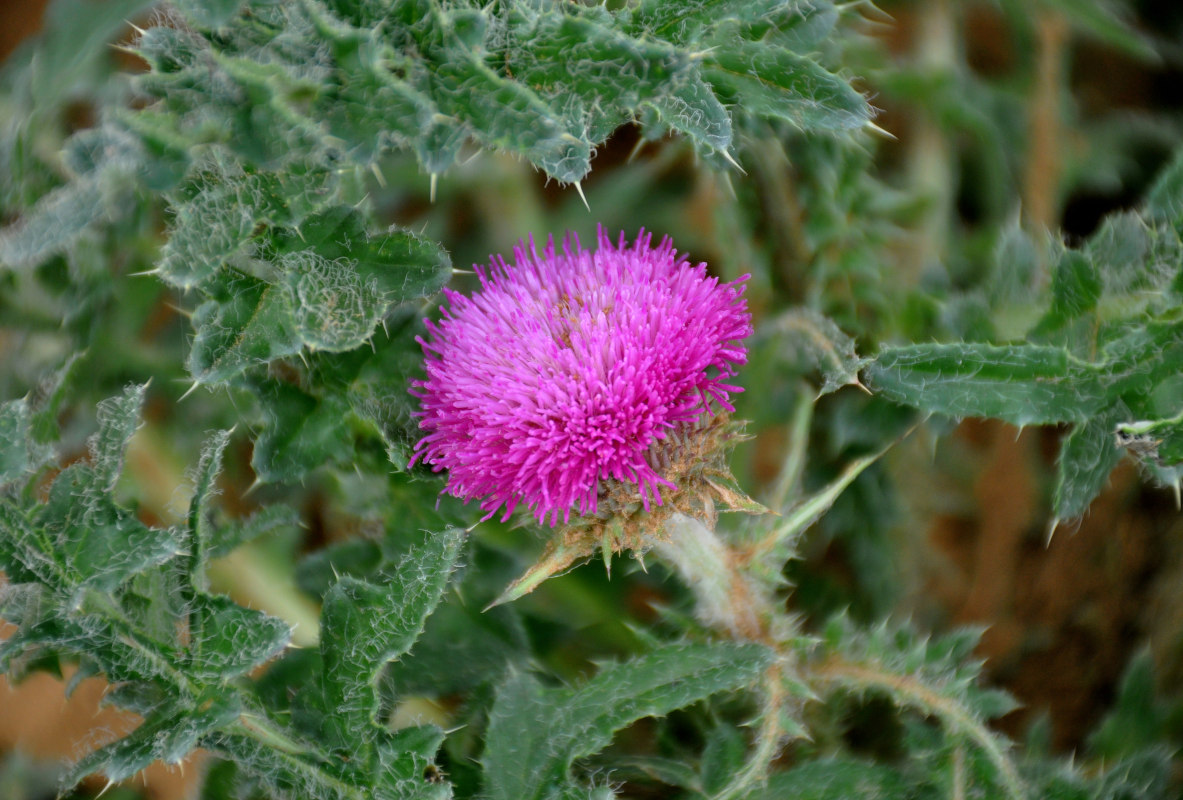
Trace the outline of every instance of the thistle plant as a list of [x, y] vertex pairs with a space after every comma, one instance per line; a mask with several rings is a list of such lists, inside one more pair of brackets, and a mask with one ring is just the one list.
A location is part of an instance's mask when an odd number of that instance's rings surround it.
[[[966, 160], [1011, 177], [1016, 84], [1043, 91], [1044, 72], [1000, 86], [958, 67], [953, 47], [920, 78], [876, 44], [884, 15], [869, 3], [820, 0], [644, 0], [620, 3], [436, 0], [58, 1], [44, 35], [3, 67], [0, 95], [0, 670], [14, 686], [35, 671], [60, 676], [65, 694], [93, 679], [133, 723], [47, 770], [65, 793], [139, 792], [132, 778], [154, 763], [186, 764], [193, 797], [382, 800], [398, 798], [1165, 798], [1178, 793], [1176, 699], [1157, 691], [1150, 657], [1138, 655], [1077, 756], [1052, 749], [1036, 723], [1021, 744], [998, 724], [1017, 704], [974, 653], [980, 633], [907, 612], [892, 529], [917, 452], [967, 417], [1063, 428], [1050, 446], [1046, 531], [1085, 515], [1123, 458], [1134, 462], [1147, 486], [1178, 490], [1183, 451], [1183, 155], [1169, 159], [1137, 207], [1109, 216], [1079, 242], [1047, 233], [1054, 219], [1018, 220], [1005, 182], [968, 188], [983, 217], [975, 231], [958, 230], [947, 183], [957, 125], [975, 131]], [[1100, 4], [1045, 2], [1006, 17], [1021, 31], [1030, 14], [1145, 59], [1155, 48]], [[900, 177], [877, 160], [891, 141], [868, 97], [913, 114], [922, 145]], [[38, 784], [5, 757], [0, 782], [22, 798]], [[837, 583], [817, 545], [829, 538], [850, 555]], [[1032, 183], [1024, 208], [1047, 209], [1056, 193]], [[922, 9], [953, 31], [951, 3]]]

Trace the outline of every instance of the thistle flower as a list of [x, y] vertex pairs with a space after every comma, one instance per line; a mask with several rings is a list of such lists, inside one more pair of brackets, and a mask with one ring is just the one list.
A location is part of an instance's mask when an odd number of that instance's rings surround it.
[[512, 265], [495, 255], [489, 268], [476, 267], [481, 288], [470, 297], [448, 290], [439, 323], [427, 322], [428, 336], [417, 338], [425, 353], [427, 380], [416, 381], [412, 392], [421, 400], [419, 427], [425, 432], [412, 459], [449, 472], [446, 492], [463, 499], [479, 499], [488, 519], [503, 508], [505, 519], [523, 504], [544, 524], [596, 513], [598, 498], [614, 483], [634, 486], [644, 507], [662, 503], [661, 488], [678, 488], [661, 472], [657, 449], [671, 434], [695, 425], [717, 407], [732, 412], [729, 395], [743, 390], [727, 382], [747, 359], [741, 340], [752, 331], [741, 280], [723, 284], [676, 253], [668, 236], [656, 248], [644, 230], [630, 247], [622, 233], [615, 245], [600, 228], [595, 252], [583, 249], [572, 233], [557, 251], [552, 237], [540, 252], [532, 240], [515, 248]]

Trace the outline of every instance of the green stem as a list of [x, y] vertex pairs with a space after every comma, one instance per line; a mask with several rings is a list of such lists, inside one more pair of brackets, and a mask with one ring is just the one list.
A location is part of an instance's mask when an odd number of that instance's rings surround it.
[[774, 611], [770, 595], [754, 582], [752, 577], [739, 569], [732, 551], [702, 521], [676, 512], [666, 524], [664, 537], [654, 542], [654, 549], [663, 560], [674, 567], [697, 597], [696, 611], [703, 622], [726, 631], [734, 638], [765, 642], [768, 638], [768, 625]]
[[836, 683], [859, 689], [884, 689], [893, 697], [940, 719], [945, 725], [966, 735], [979, 746], [998, 771], [1008, 796], [1016, 800], [1023, 800], [1025, 796], [1016, 768], [1004, 751], [998, 740], [986, 727], [976, 720], [971, 712], [954, 700], [944, 696], [913, 677], [884, 670], [873, 664], [847, 661], [833, 655], [819, 665], [814, 672], [823, 682]]

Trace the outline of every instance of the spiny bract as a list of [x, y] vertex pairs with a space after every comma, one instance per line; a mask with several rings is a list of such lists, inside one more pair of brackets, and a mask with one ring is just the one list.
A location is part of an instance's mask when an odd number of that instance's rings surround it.
[[418, 338], [426, 357], [426, 380], [415, 381], [412, 391], [421, 401], [419, 426], [427, 434], [417, 443], [415, 459], [448, 472], [447, 492], [463, 499], [479, 499], [490, 517], [504, 506], [506, 519], [520, 505], [526, 505], [541, 522], [568, 521], [572, 512], [594, 514], [604, 480], [636, 484], [643, 506], [661, 502], [659, 487], [678, 488], [658, 472], [650, 450], [670, 432], [712, 413], [712, 402], [731, 412], [729, 393], [742, 391], [727, 381], [747, 359], [741, 340], [753, 331], [743, 295], [745, 277], [725, 285], [708, 275], [705, 263], [692, 266], [667, 237], [654, 248], [651, 235], [642, 231], [630, 247], [622, 233], [615, 245], [600, 228], [595, 252], [583, 249], [574, 233], [557, 250], [552, 236], [540, 252], [531, 239], [515, 248], [513, 265], [496, 255], [489, 268], [477, 267], [481, 288], [470, 297], [449, 290], [439, 323], [427, 322], [428, 338]]

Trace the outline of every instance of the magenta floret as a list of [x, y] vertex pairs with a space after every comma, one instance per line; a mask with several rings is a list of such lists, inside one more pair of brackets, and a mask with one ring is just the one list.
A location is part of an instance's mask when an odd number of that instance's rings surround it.
[[742, 341], [752, 330], [743, 294], [745, 277], [725, 285], [676, 253], [668, 236], [654, 248], [644, 230], [630, 247], [622, 233], [615, 246], [601, 228], [595, 252], [585, 250], [571, 233], [558, 252], [552, 237], [540, 252], [532, 240], [515, 248], [512, 266], [496, 255], [488, 269], [477, 267], [481, 288], [470, 298], [448, 289], [439, 324], [427, 321], [428, 338], [418, 338], [426, 357], [426, 380], [415, 382], [412, 392], [421, 400], [420, 426], [426, 434], [417, 444], [414, 458], [448, 473], [447, 492], [463, 499], [480, 499], [488, 518], [504, 506], [506, 519], [520, 505], [526, 505], [541, 522], [569, 521], [571, 512], [594, 514], [602, 480], [634, 483], [645, 506], [662, 503], [659, 487], [676, 488], [650, 464], [651, 446], [681, 426], [693, 425], [716, 405], [731, 412], [729, 394], [743, 390], [727, 381], [747, 359]]

